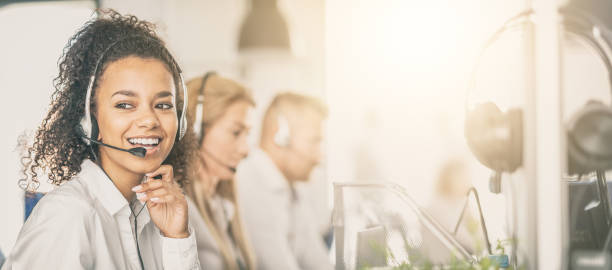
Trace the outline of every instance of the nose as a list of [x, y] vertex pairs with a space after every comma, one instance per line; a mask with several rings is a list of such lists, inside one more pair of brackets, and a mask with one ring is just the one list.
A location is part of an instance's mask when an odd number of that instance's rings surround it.
[[320, 149], [316, 149], [318, 150], [313, 150], [312, 161], [315, 165], [321, 164], [320, 163], [322, 159], [322, 154]]
[[319, 144], [315, 147], [313, 147], [312, 157], [313, 163], [315, 163], [317, 165], [321, 163], [325, 157], [324, 149], [322, 144]]
[[152, 129], [156, 128], [160, 126], [160, 122], [159, 119], [152, 108], [144, 107], [141, 111], [136, 123], [138, 127], [144, 128], [147, 129]]
[[250, 150], [250, 148], [247, 140], [247, 136], [242, 136], [238, 141], [238, 152], [241, 157], [241, 158], [245, 158], [248, 154]]

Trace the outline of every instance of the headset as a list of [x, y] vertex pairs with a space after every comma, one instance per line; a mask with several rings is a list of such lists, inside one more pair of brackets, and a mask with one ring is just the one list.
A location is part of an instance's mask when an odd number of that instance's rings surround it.
[[[85, 113], [76, 129], [77, 133], [87, 145], [92, 146], [91, 143], [93, 143], [129, 153], [135, 156], [143, 158], [146, 154], [146, 149], [142, 147], [138, 147], [129, 149], [125, 149], [107, 144], [97, 140], [99, 129], [96, 119], [91, 114], [91, 97], [96, 78], [96, 74], [98, 70], [100, 63], [108, 51], [119, 43], [130, 39], [143, 38], [156, 43], [164, 50], [168, 53], [173, 64], [176, 68], [178, 72], [179, 84], [182, 89], [183, 97], [183, 104], [181, 113], [179, 117], [179, 128], [178, 126], [176, 141], [180, 141], [185, 135], [187, 126], [186, 122], [186, 110], [188, 102], [188, 97], [183, 75], [182, 71], [174, 58], [160, 41], [149, 37], [139, 36], [127, 36], [129, 37], [119, 39], [110, 44], [101, 54], [97, 60], [88, 84], [85, 103]], [[132, 204], [130, 204], [130, 210], [134, 218], [134, 228], [137, 253], [141, 269], [145, 269], [140, 250], [138, 241], [137, 226], [138, 228], [137, 219], [138, 216], [146, 206], [143, 206], [137, 214], [132, 208]], [[92, 151], [95, 158], [95, 153]], [[107, 174], [108, 179], [110, 179]]]
[[118, 150], [127, 152], [139, 157], [144, 157], [147, 149], [140, 147], [125, 149], [103, 143], [97, 140], [99, 130], [97, 122], [91, 113], [91, 97], [99, 66], [104, 57], [109, 50], [121, 42], [131, 39], [139, 39], [144, 38], [159, 44], [161, 48], [167, 52], [173, 64], [176, 68], [178, 72], [179, 81], [179, 85], [182, 89], [183, 97], [183, 104], [181, 113], [179, 117], [179, 125], [176, 138], [177, 143], [184, 137], [187, 128], [186, 111], [188, 100], [187, 92], [182, 71], [173, 56], [169, 53], [164, 45], [159, 41], [150, 37], [136, 36], [130, 36], [113, 42], [103, 51], [97, 61], [89, 81], [86, 94], [85, 107], [85, 113], [77, 126], [77, 130], [83, 140], [86, 144], [91, 146], [92, 143], [109, 147]]
[[[518, 108], [511, 108], [504, 114], [493, 101], [475, 105], [473, 109], [469, 110], [466, 101], [465, 137], [471, 151], [480, 163], [496, 172], [497, 179], [501, 173], [512, 173], [522, 165], [523, 149], [523, 131], [522, 110]], [[570, 174], [591, 172], [597, 170], [606, 170], [612, 168], [612, 108], [596, 102], [590, 102], [575, 114], [566, 129], [568, 140], [568, 170]], [[609, 84], [612, 90], [612, 66], [609, 54], [612, 50], [611, 43], [603, 34], [601, 24], [586, 14], [564, 8], [560, 8], [560, 12], [563, 16], [563, 25], [567, 32], [580, 38], [592, 47], [602, 59], [608, 72]], [[532, 9], [521, 13], [511, 18], [497, 31], [492, 35], [484, 46], [473, 70], [468, 93], [474, 91], [476, 72], [486, 49], [508, 30], [516, 28], [530, 22], [530, 18], [533, 14]]]
[[[512, 173], [522, 166], [523, 160], [523, 113], [521, 108], [510, 108], [507, 112], [503, 113], [494, 102], [487, 102], [475, 105], [471, 110], [467, 107], [469, 94], [475, 87], [475, 81], [476, 73], [486, 49], [492, 45], [503, 33], [531, 22], [533, 10], [527, 10], [511, 18], [489, 38], [482, 49], [472, 72], [465, 105], [466, 116], [465, 123], [465, 138], [471, 151], [480, 163], [494, 171], [494, 175], [490, 179], [490, 191], [494, 193], [501, 193], [501, 173]], [[569, 174], [582, 174], [595, 171], [600, 175], [602, 171], [612, 168], [612, 109], [599, 102], [589, 102], [572, 116], [565, 130], [567, 137], [567, 164]], [[609, 39], [602, 35], [602, 24], [586, 14], [566, 8], [562, 8], [558, 10], [563, 16], [562, 24], [567, 32], [576, 36], [588, 44], [594, 49], [603, 61], [608, 72], [609, 84], [612, 90], [612, 66], [610, 62], [611, 44]], [[517, 261], [517, 246], [513, 240], [512, 247], [512, 262], [516, 267]], [[516, 207], [513, 207], [513, 220], [516, 221]], [[517, 200], [511, 187], [512, 201]], [[516, 237], [515, 231], [512, 237]]]
[[198, 90], [197, 102], [195, 114], [195, 120], [193, 124], [193, 129], [198, 139], [199, 144], [201, 145], [204, 137], [204, 125], [203, 121], [204, 101], [205, 100], [204, 93], [207, 82], [210, 77], [218, 74], [214, 71], [209, 71], [203, 76], [200, 88]]
[[289, 123], [286, 117], [283, 115], [279, 113], [279, 114], [277, 118], [277, 130], [273, 138], [276, 145], [283, 148], [286, 148], [290, 146], [290, 130]]
[[233, 173], [236, 173], [237, 169], [233, 166], [229, 166], [214, 154], [206, 149], [205, 147], [201, 147], [202, 146], [205, 133], [203, 118], [204, 110], [205, 92], [205, 88], [209, 78], [213, 76], [218, 74], [214, 71], [210, 71], [205, 73], [202, 79], [201, 85], [198, 91], [197, 103], [195, 113], [195, 120], [193, 123], [193, 130], [197, 137], [200, 146], [203, 151], [210, 156], [213, 161], [226, 168]]

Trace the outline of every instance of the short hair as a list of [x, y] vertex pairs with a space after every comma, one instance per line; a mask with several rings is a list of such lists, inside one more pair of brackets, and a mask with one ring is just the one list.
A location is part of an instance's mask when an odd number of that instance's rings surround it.
[[277, 128], [278, 115], [282, 115], [286, 116], [292, 112], [298, 112], [298, 114], [307, 110], [311, 110], [319, 114], [323, 118], [327, 118], [328, 114], [328, 106], [318, 98], [302, 94], [291, 92], [282, 92], [275, 96], [268, 107], [264, 115], [262, 125], [262, 131], [260, 139], [262, 143], [273, 137], [274, 130], [278, 129]]
[[328, 116], [328, 108], [326, 104], [316, 97], [300, 94], [293, 92], [283, 92], [276, 95], [270, 104], [266, 112], [266, 116], [273, 111], [279, 111], [282, 113], [286, 113], [286, 111], [293, 109], [310, 109], [315, 111], [325, 118]]

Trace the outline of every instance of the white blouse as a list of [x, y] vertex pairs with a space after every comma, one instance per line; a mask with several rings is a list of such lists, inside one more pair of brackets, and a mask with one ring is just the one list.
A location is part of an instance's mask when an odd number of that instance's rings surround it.
[[165, 238], [151, 220], [146, 207], [138, 214], [143, 205], [138, 202], [133, 208], [138, 220], [134, 219], [127, 201], [99, 166], [89, 160], [84, 160], [81, 166], [81, 172], [72, 179], [44, 196], [39, 202], [22, 228], [15, 245], [2, 269], [141, 269], [140, 265], [134, 232], [134, 224], [137, 220], [137, 237], [144, 269], [200, 269], [193, 229], [189, 228], [190, 236], [182, 239]]

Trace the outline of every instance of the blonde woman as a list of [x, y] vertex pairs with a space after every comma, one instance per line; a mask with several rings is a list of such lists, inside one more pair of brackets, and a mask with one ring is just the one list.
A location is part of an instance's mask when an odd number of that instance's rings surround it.
[[250, 92], [238, 83], [210, 72], [203, 76], [192, 80], [188, 84], [189, 105], [188, 114], [194, 132], [199, 143], [198, 160], [192, 163], [197, 176], [185, 188], [188, 196], [190, 224], [194, 227], [197, 241], [198, 253], [202, 268], [207, 270], [222, 269], [238, 270], [255, 268], [254, 256], [244, 230], [237, 204], [234, 184], [235, 168], [248, 153], [247, 136], [251, 127], [248, 120], [255, 103]]

